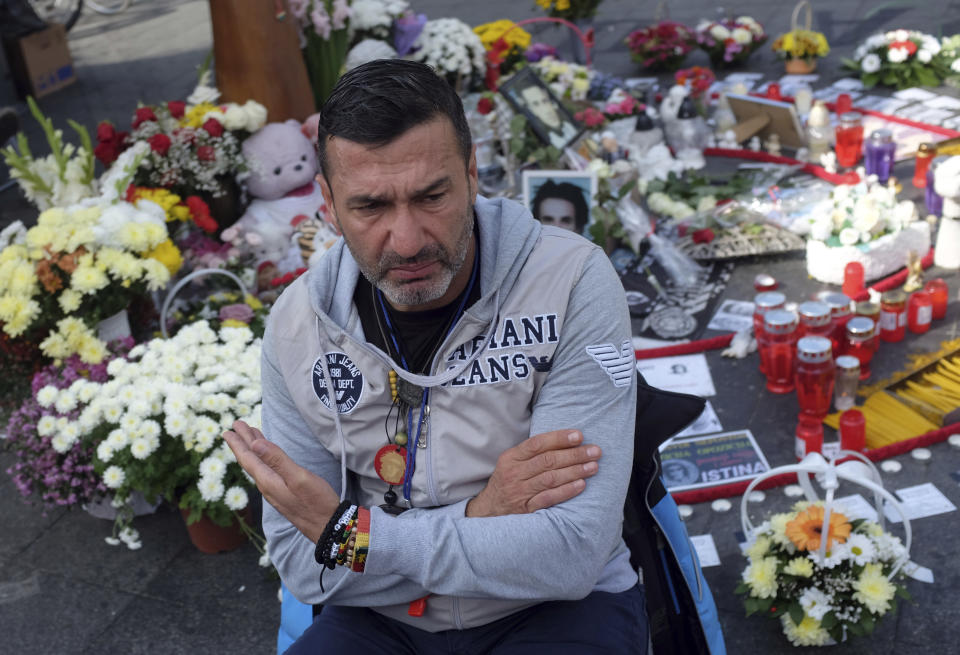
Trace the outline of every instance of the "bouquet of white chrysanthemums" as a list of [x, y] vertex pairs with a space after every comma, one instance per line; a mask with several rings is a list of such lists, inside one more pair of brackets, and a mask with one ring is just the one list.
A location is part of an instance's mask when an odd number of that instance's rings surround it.
[[[877, 621], [896, 607], [896, 596], [909, 598], [903, 586], [896, 581], [900, 567], [907, 561], [907, 550], [898, 538], [871, 521], [860, 519], [851, 520], [837, 508], [829, 514], [828, 526], [824, 527], [825, 509], [822, 502], [810, 503], [805, 501], [796, 504], [791, 512], [776, 514], [756, 528], [745, 551], [749, 563], [735, 592], [743, 595], [747, 614], [759, 613], [779, 620], [786, 636], [794, 646], [819, 646], [872, 632]], [[825, 556], [820, 556], [821, 541], [825, 537], [828, 541]]]
[[929, 34], [901, 29], [871, 36], [855, 49], [853, 58], [843, 60], [846, 67], [860, 74], [862, 81], [867, 88], [880, 85], [903, 89], [918, 86], [938, 86], [948, 75], [960, 73], [960, 59], [955, 47], [956, 37], [945, 38], [941, 41]]
[[[248, 504], [248, 493], [254, 482], [244, 473], [221, 435], [238, 419], [259, 428], [261, 393], [260, 370], [260, 342], [247, 327], [230, 327], [214, 332], [204, 320], [184, 327], [171, 339], [156, 339], [133, 348], [126, 359], [114, 359], [108, 366], [109, 379], [103, 384], [80, 380], [65, 390], [45, 386], [36, 396], [42, 406], [73, 407], [79, 414], [63, 433], [61, 447], [68, 447], [77, 439], [89, 440], [95, 447], [94, 467], [106, 486], [115, 493], [114, 506], [122, 506], [134, 490], [149, 499], [160, 496], [189, 512], [188, 524], [205, 516], [221, 526], [230, 525]], [[126, 542], [129, 547], [139, 547], [139, 537], [129, 524], [129, 514], [121, 511], [110, 543]]]
[[423, 62], [432, 67], [443, 77], [460, 89], [467, 90], [483, 81], [486, 68], [486, 52], [481, 40], [466, 23], [455, 18], [442, 18], [428, 21], [414, 44], [414, 51], [409, 55], [412, 59]]

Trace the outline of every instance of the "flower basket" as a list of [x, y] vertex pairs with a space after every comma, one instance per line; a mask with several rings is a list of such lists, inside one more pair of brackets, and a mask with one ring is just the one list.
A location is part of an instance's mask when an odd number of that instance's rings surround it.
[[[829, 46], [823, 33], [812, 31], [812, 11], [808, 0], [801, 0], [794, 8], [791, 19], [791, 30], [779, 36], [772, 45], [772, 50], [785, 60], [785, 70], [787, 74], [808, 74], [817, 69], [817, 57], [825, 56], [829, 51]], [[800, 25], [800, 12], [806, 8], [806, 15], [804, 25]]]
[[161, 307], [160, 320], [161, 333], [164, 338], [168, 338], [169, 336], [167, 327], [170, 308], [178, 292], [189, 283], [195, 279], [206, 276], [213, 275], [221, 275], [230, 278], [238, 287], [240, 291], [240, 298], [246, 298], [247, 294], [247, 288], [239, 277], [233, 273], [224, 269], [209, 268], [195, 270], [177, 282], [167, 295]]
[[[745, 551], [749, 563], [735, 592], [743, 595], [747, 614], [760, 613], [779, 620], [788, 639], [796, 646], [823, 646], [872, 632], [877, 621], [896, 607], [896, 596], [910, 598], [903, 587], [895, 581], [908, 562], [912, 535], [909, 520], [899, 501], [881, 485], [879, 474], [869, 459], [857, 452], [841, 451], [835, 460], [827, 461], [818, 453], [810, 453], [799, 464], [775, 468], [755, 478], [744, 493], [741, 503], [741, 523], [748, 542]], [[793, 511], [774, 515], [759, 525], [753, 526], [747, 510], [750, 493], [765, 479], [783, 474], [795, 474], [807, 499], [794, 506]], [[848, 518], [848, 510], [835, 502], [835, 494], [841, 481], [853, 482], [871, 492], [877, 521], [860, 518]], [[901, 517], [905, 539], [903, 543], [884, 527], [884, 502]], [[824, 494], [822, 502], [811, 482], [811, 475], [815, 477]]]
[[[203, 553], [214, 554], [232, 551], [240, 547], [248, 540], [248, 536], [239, 522], [235, 520], [227, 526], [221, 526], [205, 515], [191, 524], [188, 520], [190, 511], [184, 508], [180, 510], [190, 539], [194, 546]], [[249, 523], [249, 509], [245, 508], [240, 514], [245, 523]]]
[[812, 73], [817, 69], [817, 59], [787, 59], [784, 63], [785, 71], [787, 74], [796, 75], [804, 75]]

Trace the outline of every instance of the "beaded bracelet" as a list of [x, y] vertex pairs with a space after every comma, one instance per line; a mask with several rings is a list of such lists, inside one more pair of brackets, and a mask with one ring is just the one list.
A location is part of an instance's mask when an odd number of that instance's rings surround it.
[[343, 501], [331, 517], [317, 542], [314, 555], [317, 562], [322, 566], [320, 578], [321, 591], [325, 591], [323, 584], [323, 571], [339, 565], [344, 566], [354, 572], [363, 572], [369, 545], [370, 511], [348, 501]]

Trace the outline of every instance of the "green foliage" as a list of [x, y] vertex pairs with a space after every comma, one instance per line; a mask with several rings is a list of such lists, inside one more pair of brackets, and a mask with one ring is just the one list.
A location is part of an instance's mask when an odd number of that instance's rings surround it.
[[546, 169], [557, 168], [562, 154], [557, 148], [551, 145], [544, 145], [530, 126], [526, 118], [522, 115], [518, 114], [511, 119], [510, 127], [512, 136], [509, 143], [510, 152], [514, 155], [521, 164], [536, 163], [542, 168]]

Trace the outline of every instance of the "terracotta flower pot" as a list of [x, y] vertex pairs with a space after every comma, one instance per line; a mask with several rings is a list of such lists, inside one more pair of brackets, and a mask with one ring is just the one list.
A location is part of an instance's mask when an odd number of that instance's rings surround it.
[[787, 59], [785, 62], [785, 71], [787, 74], [800, 75], [804, 75], [809, 74], [816, 70], [817, 64], [817, 60], [812, 58], [810, 59]]
[[[197, 549], [204, 553], [213, 554], [235, 550], [244, 544], [248, 539], [240, 525], [236, 522], [226, 527], [219, 526], [207, 517], [203, 515], [200, 520], [191, 524], [187, 523], [187, 518], [190, 510], [182, 509], [180, 511], [185, 523], [191, 541]], [[241, 514], [245, 522], [249, 520], [249, 510], [244, 509]]]

